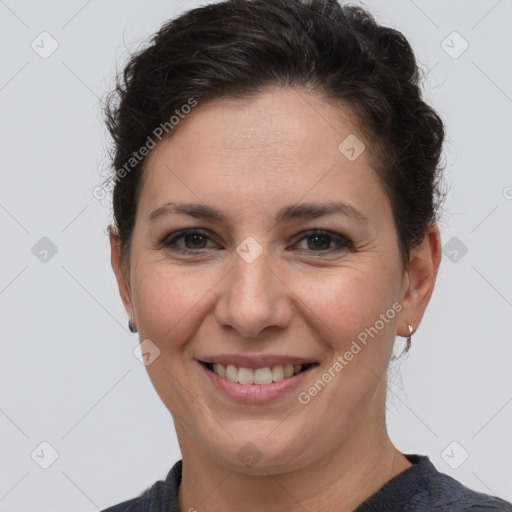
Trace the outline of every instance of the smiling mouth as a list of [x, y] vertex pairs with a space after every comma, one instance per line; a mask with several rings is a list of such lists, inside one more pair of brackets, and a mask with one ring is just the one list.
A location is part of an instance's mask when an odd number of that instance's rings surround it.
[[265, 385], [291, 378], [298, 374], [306, 371], [313, 367], [318, 366], [318, 363], [302, 364], [291, 365], [293, 364], [267, 366], [253, 369], [249, 368], [239, 367], [229, 364], [215, 363], [211, 363], [200, 361], [203, 366], [220, 377], [234, 383], [249, 385], [253, 384], [258, 385]]

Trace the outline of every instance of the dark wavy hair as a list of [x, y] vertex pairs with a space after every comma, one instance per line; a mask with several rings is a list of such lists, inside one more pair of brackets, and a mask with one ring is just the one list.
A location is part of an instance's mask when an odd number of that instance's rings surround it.
[[[425, 238], [431, 221], [435, 221], [443, 199], [439, 186], [441, 175], [440, 159], [444, 137], [444, 126], [436, 112], [423, 101], [419, 82], [420, 75], [412, 49], [405, 37], [397, 30], [377, 24], [369, 12], [358, 6], [340, 4], [334, 0], [226, 0], [191, 10], [164, 24], [145, 48], [132, 55], [122, 72], [116, 76], [115, 87], [107, 96], [104, 108], [106, 123], [113, 140], [110, 157], [113, 165], [113, 217], [119, 234], [123, 262], [128, 264], [137, 204], [147, 157], [132, 162], [132, 167], [126, 171], [126, 164], [140, 148], [144, 146], [157, 127], [165, 123], [193, 98], [199, 104], [222, 97], [246, 98], [276, 86], [303, 88], [319, 93], [327, 100], [334, 100], [351, 112], [371, 151], [373, 167], [390, 199], [403, 269], [407, 268], [411, 250]], [[176, 125], [166, 136], [171, 136], [180, 126]], [[118, 170], [125, 168], [120, 180]]]

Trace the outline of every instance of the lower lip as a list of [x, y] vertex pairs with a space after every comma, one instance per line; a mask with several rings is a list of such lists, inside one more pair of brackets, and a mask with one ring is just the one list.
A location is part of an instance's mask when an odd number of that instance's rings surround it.
[[308, 369], [292, 377], [286, 378], [280, 381], [265, 385], [235, 383], [228, 380], [207, 369], [203, 364], [198, 363], [216, 388], [232, 400], [236, 402], [248, 404], [263, 403], [271, 401], [282, 397], [296, 389], [306, 379], [308, 375], [316, 366], [309, 367]]

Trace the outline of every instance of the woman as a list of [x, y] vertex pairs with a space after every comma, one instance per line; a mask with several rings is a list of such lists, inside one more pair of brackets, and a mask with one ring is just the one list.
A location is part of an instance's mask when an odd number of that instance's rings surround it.
[[399, 32], [379, 25], [361, 8], [341, 6], [333, 0], [230, 0], [195, 9], [164, 25], [147, 48], [132, 58], [106, 107], [107, 123], [114, 140], [114, 222], [110, 230], [112, 263], [132, 332], [138, 332], [149, 377], [174, 421], [182, 456], [166, 477], [140, 496], [106, 510], [110, 511], [354, 511], [413, 511], [512, 510], [507, 501], [473, 491], [436, 469], [426, 456], [402, 453], [391, 443], [385, 424], [386, 376], [396, 335], [410, 338], [420, 323], [434, 288], [442, 251], [437, 216], [441, 202], [439, 161], [444, 137], [443, 121], [421, 98], [416, 61], [408, 42]]

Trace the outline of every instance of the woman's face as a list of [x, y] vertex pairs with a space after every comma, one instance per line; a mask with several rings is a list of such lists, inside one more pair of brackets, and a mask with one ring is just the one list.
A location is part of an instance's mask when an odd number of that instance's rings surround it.
[[[113, 260], [125, 305], [137, 328], [148, 359], [147, 371], [155, 388], [174, 418], [182, 453], [251, 473], [282, 472], [307, 466], [341, 446], [359, 446], [384, 423], [386, 370], [397, 331], [404, 337], [408, 311], [399, 312], [410, 281], [402, 271], [390, 204], [371, 166], [368, 147], [361, 146], [362, 137], [343, 115], [320, 97], [302, 90], [274, 89], [249, 100], [221, 100], [198, 106], [181, 123], [172, 137], [159, 144], [150, 155], [137, 209], [129, 274], [124, 278], [118, 270], [118, 248], [113, 240]], [[289, 377], [289, 364], [314, 364], [298, 375]], [[321, 215], [323, 208], [334, 203], [349, 205]], [[216, 366], [219, 376], [203, 363], [226, 363]], [[177, 235], [193, 228], [200, 234]], [[261, 384], [247, 383], [256, 378]]]

